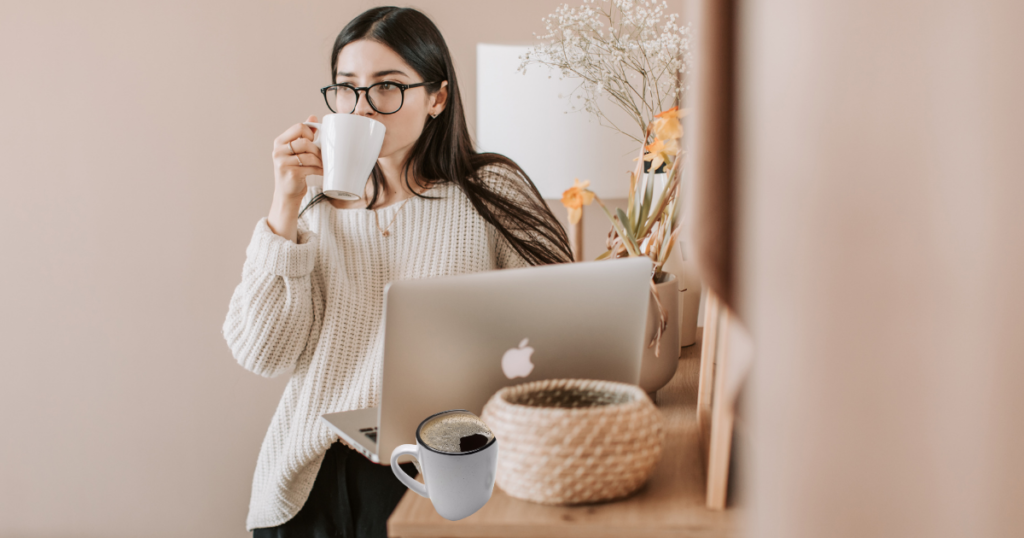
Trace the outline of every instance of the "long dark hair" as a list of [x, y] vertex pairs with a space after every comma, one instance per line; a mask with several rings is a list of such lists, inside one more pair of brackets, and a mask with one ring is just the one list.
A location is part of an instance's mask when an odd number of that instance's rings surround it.
[[[448, 96], [446, 106], [436, 118], [429, 119], [402, 169], [405, 184], [409, 186], [409, 167], [431, 185], [455, 181], [480, 215], [498, 230], [530, 265], [561, 263], [573, 261], [567, 234], [545, 203], [536, 187], [522, 168], [509, 158], [497, 153], [478, 153], [473, 146], [466, 123], [459, 87], [449, 51], [439, 30], [428, 17], [416, 9], [382, 6], [367, 10], [348, 23], [336, 38], [331, 57], [331, 84], [336, 83], [335, 75], [340, 50], [350, 42], [362, 39], [376, 41], [391, 48], [425, 80], [438, 82], [425, 86], [431, 95], [441, 90], [441, 81], [448, 80]], [[477, 172], [484, 166], [495, 163], [507, 166], [509, 174], [520, 173], [524, 180], [511, 195], [498, 192], [483, 181]], [[371, 174], [374, 192], [368, 207], [373, 207], [384, 184], [384, 175], [376, 163]], [[322, 193], [317, 193], [300, 213], [327, 198]], [[410, 191], [422, 198], [434, 198], [417, 193], [410, 186]]]

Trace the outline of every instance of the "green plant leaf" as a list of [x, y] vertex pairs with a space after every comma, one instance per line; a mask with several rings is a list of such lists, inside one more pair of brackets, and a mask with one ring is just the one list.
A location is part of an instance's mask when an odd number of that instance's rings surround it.
[[[674, 176], [668, 183], [665, 188], [666, 195], [662, 196], [652, 214], [656, 216], [660, 215], [664, 211], [664, 207], [668, 202], [669, 198], [668, 193], [674, 193], [678, 183], [678, 176]], [[645, 237], [653, 225], [657, 218], [648, 220], [650, 221], [643, 226], [637, 235], [640, 237]]]
[[595, 196], [595, 200], [596, 200], [611, 222], [617, 233], [623, 240], [623, 244], [631, 256], [635, 256], [639, 255], [639, 251], [635, 244], [626, 233], [622, 225], [616, 217], [611, 214], [606, 206], [601, 202], [600, 198]]
[[633, 244], [637, 243], [633, 232], [627, 219], [627, 215], [623, 211], [621, 208], [617, 208], [616, 210], [620, 221], [624, 224], [624, 227], [627, 234], [626, 236]]
[[[635, 189], [636, 185], [632, 184], [632, 188], [630, 189], [627, 201], [627, 215], [628, 219], [632, 219], [634, 217], [635, 209]], [[633, 181], [631, 171], [631, 182]]]
[[679, 211], [679, 207], [681, 204], [680, 200], [676, 199], [672, 201], [673, 205], [671, 211], [670, 224], [671, 228], [675, 228], [677, 225], [677, 220]]
[[663, 249], [659, 255], [659, 268], [660, 264], [664, 264], [670, 254], [675, 243], [678, 238], [681, 228], [677, 226], [672, 232], [670, 236], [666, 239], [666, 243]]
[[636, 234], [640, 231], [650, 227], [646, 225], [651, 206], [655, 181], [653, 169], [650, 173], [646, 174], [646, 187], [643, 200], [638, 217], [632, 231]]
[[610, 248], [609, 250], [608, 250], [597, 257], [596, 256], [595, 261], [601, 260], [607, 258], [611, 255], [612, 251]]

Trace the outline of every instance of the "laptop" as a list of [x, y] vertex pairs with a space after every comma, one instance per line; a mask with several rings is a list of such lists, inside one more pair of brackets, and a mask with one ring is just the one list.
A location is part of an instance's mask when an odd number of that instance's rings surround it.
[[464, 409], [480, 416], [487, 401], [500, 388], [525, 382], [555, 378], [583, 378], [639, 384], [653, 265], [647, 256], [547, 265], [388, 282], [384, 289], [384, 328], [383, 369], [380, 406], [326, 414], [321, 417], [332, 431], [373, 462], [390, 466], [390, 454], [400, 444], [415, 444], [415, 430], [423, 419], [449, 409]]

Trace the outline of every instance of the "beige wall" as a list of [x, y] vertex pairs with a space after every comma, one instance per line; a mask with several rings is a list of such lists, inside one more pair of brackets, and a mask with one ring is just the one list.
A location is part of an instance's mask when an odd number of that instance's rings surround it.
[[[0, 286], [3, 353], [0, 400], [4, 409], [0, 447], [0, 536], [243, 536], [253, 469], [264, 433], [286, 380], [259, 378], [235, 364], [219, 332], [231, 293], [240, 278], [245, 248], [256, 220], [267, 213], [274, 185], [270, 152], [273, 139], [290, 125], [326, 111], [318, 89], [328, 81], [330, 48], [343, 25], [374, 2], [68, 2], [0, 2], [0, 122], [0, 156], [3, 178], [0, 218], [5, 253]], [[433, 1], [414, 3], [438, 24], [453, 54], [472, 130], [474, 126], [475, 45], [478, 41], [529, 44], [544, 30], [540, 18], [556, 8], [556, 1]], [[588, 255], [597, 255], [607, 229], [605, 216], [589, 207]]]
[[894, 0], [833, 3], [787, 0], [741, 2], [739, 163], [741, 167], [741, 296], [758, 349], [748, 413], [752, 426], [749, 468], [750, 536], [779, 538], [952, 537], [1020, 537], [1024, 531], [1024, 288], [1024, 178], [1020, 156], [1024, 137], [1024, 34], [1019, 29], [1024, 7], [1019, 1], [929, 2]]

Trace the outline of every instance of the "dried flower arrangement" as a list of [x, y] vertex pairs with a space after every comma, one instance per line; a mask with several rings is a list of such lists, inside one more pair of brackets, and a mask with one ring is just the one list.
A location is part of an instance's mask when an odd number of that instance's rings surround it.
[[[528, 64], [535, 63], [559, 69], [563, 76], [582, 79], [584, 109], [597, 117], [601, 125], [613, 128], [639, 143], [641, 147], [635, 172], [630, 173], [627, 212], [617, 208], [614, 216], [596, 194], [588, 190], [589, 181], [574, 180], [574, 184], [563, 193], [562, 203], [567, 208], [570, 223], [577, 224], [582, 216], [582, 207], [596, 200], [612, 223], [605, 252], [595, 259], [604, 259], [631, 256], [649, 256], [654, 263], [651, 287], [661, 315], [661, 323], [648, 347], [657, 347], [662, 333], [667, 327], [666, 311], [659, 298], [656, 285], [666, 277], [662, 269], [679, 234], [679, 176], [683, 152], [679, 144], [683, 134], [681, 122], [687, 111], [677, 107], [686, 88], [681, 81], [691, 62], [689, 26], [676, 26], [677, 14], [672, 14], [665, 20], [666, 1], [659, 4], [645, 0], [604, 0], [607, 9], [595, 9], [596, 0], [586, 0], [578, 9], [562, 3], [553, 15], [544, 18], [549, 34], [537, 37], [551, 40], [533, 47], [524, 55], [519, 69], [524, 72]], [[604, 94], [640, 127], [635, 131], [625, 131], [611, 121], [600, 107]], [[667, 171], [668, 181], [661, 193], [655, 194], [654, 175], [663, 162]], [[673, 102], [675, 106], [665, 109], [665, 101]], [[646, 160], [650, 162], [649, 173], [643, 167]], [[633, 135], [636, 131], [644, 132], [642, 138]]]

